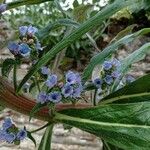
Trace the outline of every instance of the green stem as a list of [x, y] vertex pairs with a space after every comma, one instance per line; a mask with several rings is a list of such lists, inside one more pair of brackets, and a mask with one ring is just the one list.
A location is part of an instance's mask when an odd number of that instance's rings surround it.
[[35, 78], [35, 83], [37, 87], [39, 92], [41, 91], [40, 86], [38, 81], [38, 77], [36, 73]]
[[94, 92], [93, 105], [96, 106], [96, 98], [97, 94], [97, 90], [96, 88]]
[[50, 122], [41, 127], [30, 132], [30, 133], [34, 133], [39, 131], [45, 128], [51, 124]]

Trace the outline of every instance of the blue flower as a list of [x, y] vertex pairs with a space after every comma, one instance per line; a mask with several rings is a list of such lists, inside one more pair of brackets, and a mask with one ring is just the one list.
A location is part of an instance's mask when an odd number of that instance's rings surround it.
[[103, 83], [101, 79], [99, 78], [97, 78], [94, 80], [94, 84], [97, 88], [101, 88], [102, 83]]
[[105, 82], [109, 85], [113, 83], [113, 77], [109, 75], [106, 75], [106, 77], [104, 79]]
[[19, 45], [19, 50], [22, 56], [27, 57], [25, 56], [29, 56], [31, 50], [29, 46], [27, 44], [23, 43]]
[[19, 45], [17, 43], [13, 42], [9, 42], [7, 47], [13, 55], [18, 55], [19, 53]]
[[43, 104], [47, 101], [47, 96], [46, 92], [40, 92], [37, 98], [37, 102]]
[[2, 129], [4, 130], [0, 130], [0, 141], [5, 141], [5, 135], [7, 134], [6, 131], [7, 130]]
[[66, 74], [66, 82], [70, 84], [80, 83], [81, 82], [81, 78], [79, 74], [80, 73], [75, 73], [71, 71], [68, 71]]
[[112, 60], [112, 65], [116, 67], [120, 67], [121, 64], [120, 61], [115, 58], [115, 59]]
[[57, 75], [53, 74], [54, 75], [50, 75], [45, 83], [49, 88], [50, 88], [54, 87], [57, 83], [58, 79], [57, 80]]
[[17, 134], [17, 139], [22, 140], [24, 140], [27, 136], [27, 131], [24, 129], [23, 129], [19, 130], [19, 132]]
[[0, 14], [5, 11], [6, 11], [7, 5], [8, 4], [0, 4]]
[[5, 141], [9, 143], [12, 143], [16, 138], [16, 136], [12, 133], [6, 133], [5, 136]]
[[62, 89], [62, 94], [63, 94], [65, 98], [71, 96], [72, 98], [73, 91], [73, 87], [69, 84], [68, 83], [64, 85]]
[[32, 26], [31, 24], [28, 28], [27, 32], [29, 36], [34, 36], [35, 33], [39, 31], [38, 30], [37, 28]]
[[74, 98], [78, 98], [81, 97], [81, 93], [83, 90], [83, 86], [80, 84], [79, 86], [73, 89], [72, 97]]
[[50, 69], [48, 67], [44, 66], [41, 68], [41, 73], [44, 75], [48, 75], [50, 73]]
[[41, 46], [41, 44], [38, 40], [35, 45], [36, 50], [38, 51], [42, 51], [43, 49]]
[[112, 62], [110, 61], [104, 61], [103, 66], [104, 70], [110, 70], [112, 67]]
[[10, 128], [13, 124], [12, 125], [12, 120], [9, 118], [5, 118], [4, 121], [3, 125], [2, 125], [4, 130], [6, 130]]
[[22, 89], [25, 93], [29, 92], [29, 89], [31, 85], [29, 85], [31, 84], [27, 82], [23, 85]]
[[48, 94], [48, 100], [54, 103], [57, 103], [61, 101], [62, 97], [61, 93], [57, 91], [55, 91]]
[[114, 78], [119, 78], [121, 74], [117, 71], [115, 71], [111, 73], [111, 76]]
[[21, 36], [25, 36], [27, 32], [28, 28], [27, 26], [23, 26], [19, 27], [19, 32]]
[[126, 82], [127, 84], [132, 82], [136, 80], [135, 79], [133, 76], [129, 75], [127, 76], [126, 77]]

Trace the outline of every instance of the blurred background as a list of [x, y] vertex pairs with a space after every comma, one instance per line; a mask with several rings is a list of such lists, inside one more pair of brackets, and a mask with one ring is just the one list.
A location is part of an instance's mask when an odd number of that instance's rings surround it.
[[[61, 40], [66, 36], [70, 34], [76, 28], [87, 20], [106, 7], [115, 0], [53, 0], [55, 1], [46, 2], [39, 5], [22, 6], [18, 8], [7, 11], [0, 16], [0, 64], [7, 58], [11, 58], [14, 56], [9, 53], [8, 49], [6, 48], [9, 41], [17, 40], [18, 36], [18, 27], [24, 25], [31, 25], [36, 26], [39, 30], [38, 36], [41, 43], [45, 50], [48, 51]], [[132, 8], [125, 8], [120, 11], [103, 22], [103, 23], [96, 26], [79, 40], [72, 44], [68, 47], [58, 54], [56, 58], [52, 60], [52, 64], [51, 69], [55, 69], [55, 72], [63, 73], [65, 71], [72, 69], [82, 72], [85, 67], [89, 62], [91, 57], [100, 52], [113, 40], [124, 36], [131, 33], [139, 30], [143, 28], [150, 27], [150, 13], [149, 9], [136, 7], [134, 4]], [[54, 150], [100, 150], [102, 146], [100, 140], [95, 137], [84, 132], [74, 128], [70, 130], [65, 130], [62, 125], [57, 125], [54, 130], [53, 139], [53, 144], [52, 146]], [[0, 116], [1, 121], [5, 116], [9, 116], [11, 115], [17, 125], [23, 126], [25, 125], [31, 130], [40, 126], [44, 124], [44, 122], [35, 119], [30, 124], [28, 121], [28, 117], [17, 113], [8, 109], [4, 109], [6, 110]], [[115, 56], [121, 60], [130, 53], [137, 49], [145, 43], [150, 41], [150, 35], [146, 35], [136, 39], [131, 43], [122, 46], [117, 52]], [[150, 55], [147, 55], [144, 60], [132, 65], [132, 69], [129, 73], [136, 78], [146, 73], [150, 73]], [[9, 145], [5, 143], [0, 143], [0, 150], [32, 150], [36, 149], [30, 140], [24, 140], [20, 146], [15, 146]], [[29, 62], [25, 61], [19, 69], [19, 77], [21, 80], [26, 73], [29, 67]], [[41, 131], [34, 135], [34, 136], [38, 144], [42, 136], [43, 131]], [[15, 0], [7, 0], [4, 2], [10, 2]], [[11, 81], [11, 74], [10, 79]]]

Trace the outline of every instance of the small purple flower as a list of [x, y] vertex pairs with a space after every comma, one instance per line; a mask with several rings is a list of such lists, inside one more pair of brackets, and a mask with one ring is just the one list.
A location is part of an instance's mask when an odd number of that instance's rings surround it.
[[29, 92], [30, 85], [31, 84], [27, 82], [27, 83], [24, 84], [22, 88], [25, 93]]
[[41, 44], [38, 40], [35, 45], [36, 50], [38, 51], [42, 51], [43, 49], [41, 46]]
[[4, 130], [0, 130], [0, 141], [5, 141], [5, 135], [7, 134], [6, 131], [7, 130], [2, 129]]
[[57, 103], [61, 101], [62, 97], [61, 93], [57, 91], [55, 91], [48, 94], [48, 100], [54, 103]]
[[94, 80], [94, 84], [97, 88], [101, 88], [102, 83], [103, 83], [101, 79], [99, 78], [97, 78]]
[[27, 133], [25, 129], [21, 129], [23, 130], [19, 130], [19, 132], [17, 134], [17, 139], [22, 140], [23, 140], [27, 137]]
[[71, 96], [72, 96], [73, 92], [73, 87], [69, 84], [68, 83], [64, 85], [62, 89], [62, 94], [63, 94], [65, 98]]
[[79, 74], [80, 73], [75, 73], [71, 71], [68, 71], [66, 74], [66, 82], [70, 84], [80, 83], [81, 82], [81, 78]]
[[28, 28], [27, 32], [29, 36], [34, 36], [35, 33], [38, 32], [38, 29], [34, 27], [33, 27], [31, 24]]
[[136, 80], [135, 79], [133, 76], [129, 75], [127, 76], [126, 77], [126, 82], [127, 84], [132, 82]]
[[104, 61], [103, 66], [104, 70], [110, 70], [112, 67], [112, 62], [110, 61]]
[[21, 36], [25, 36], [27, 32], [28, 28], [27, 26], [23, 26], [19, 27], [19, 32]]
[[112, 60], [112, 65], [116, 67], [120, 67], [121, 64], [120, 61], [115, 58], [115, 59]]
[[6, 133], [5, 136], [5, 141], [9, 143], [12, 143], [16, 138], [16, 136], [12, 133]]
[[45, 83], [49, 88], [50, 88], [54, 87], [57, 83], [58, 79], [57, 80], [57, 75], [53, 74], [54, 75], [50, 75]]
[[111, 76], [114, 78], [119, 78], [121, 74], [117, 71], [115, 71], [111, 73]]
[[81, 97], [81, 92], [83, 91], [83, 87], [84, 86], [80, 85], [78, 87], [73, 89], [73, 93], [72, 96], [73, 98], [77, 98]]
[[2, 125], [4, 130], [6, 130], [10, 128], [13, 124], [12, 125], [12, 120], [9, 118], [5, 118], [4, 121], [3, 125]]
[[6, 12], [7, 5], [8, 4], [0, 4], [0, 14], [4, 12], [5, 10]]
[[27, 57], [25, 56], [29, 56], [31, 50], [29, 46], [27, 44], [23, 43], [19, 45], [19, 50], [22, 56]]
[[43, 104], [47, 101], [47, 96], [46, 92], [40, 92], [37, 98], [37, 102]]
[[105, 82], [109, 85], [113, 83], [113, 77], [109, 75], [106, 75], [106, 77], [104, 79]]
[[18, 55], [19, 53], [19, 45], [17, 43], [13, 42], [9, 42], [8, 45], [8, 47], [7, 47], [13, 55]]
[[50, 69], [48, 67], [44, 66], [41, 68], [41, 73], [44, 75], [48, 75], [50, 73]]

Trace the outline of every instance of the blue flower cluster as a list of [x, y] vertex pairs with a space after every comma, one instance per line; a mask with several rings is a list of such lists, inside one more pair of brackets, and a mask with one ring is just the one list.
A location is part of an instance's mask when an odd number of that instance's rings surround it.
[[0, 4], [0, 14], [4, 12], [5, 10], [6, 12], [7, 5], [8, 4]]
[[[38, 29], [30, 25], [31, 26], [23, 26], [19, 27], [19, 33], [20, 41], [18, 42], [11, 42], [8, 44], [8, 48], [13, 55], [16, 56], [29, 57], [32, 51], [36, 50], [36, 54], [37, 53], [42, 50], [41, 44], [40, 43], [34, 34], [38, 32]], [[35, 56], [35, 53], [34, 54]]]
[[40, 92], [37, 98], [37, 102], [42, 104], [52, 102], [50, 103], [54, 103], [52, 104], [58, 103], [64, 99], [70, 98], [72, 99], [76, 99], [81, 97], [81, 92], [83, 91], [83, 87], [81, 83], [81, 78], [79, 74], [80, 73], [71, 72], [73, 71], [68, 71], [65, 76], [65, 80], [63, 81], [59, 81], [57, 75], [55, 74], [50, 74], [49, 76], [49, 70], [47, 67], [43, 67], [42, 66], [41, 71], [45, 76], [46, 73], [48, 76], [46, 81], [45, 82], [45, 86], [46, 86], [48, 90], [46, 92], [44, 91]]
[[110, 86], [114, 83], [114, 81], [120, 77], [120, 72], [119, 74], [118, 69], [120, 66], [121, 65], [119, 60], [115, 59], [109, 61], [105, 61], [102, 67], [101, 76], [98, 78], [94, 79], [93, 84], [94, 82], [94, 85], [98, 88], [104, 89], [105, 87]]
[[27, 131], [24, 129], [18, 129], [15, 125], [10, 118], [5, 118], [3, 124], [2, 123], [2, 128], [0, 130], [0, 141], [5, 141], [9, 143], [13, 143], [17, 145], [20, 144], [20, 141], [25, 139], [27, 136]]

